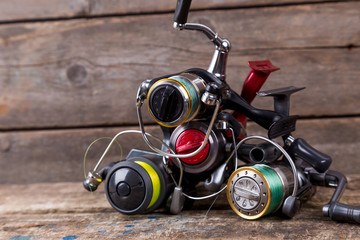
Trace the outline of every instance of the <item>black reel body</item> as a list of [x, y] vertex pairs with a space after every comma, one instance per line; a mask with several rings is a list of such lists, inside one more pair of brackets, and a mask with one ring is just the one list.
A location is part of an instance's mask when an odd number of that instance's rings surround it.
[[157, 155], [150, 155], [139, 156], [127, 158], [127, 160], [116, 163], [108, 172], [106, 179], [106, 184], [105, 189], [107, 198], [112, 207], [118, 211], [125, 214], [140, 214], [153, 211], [165, 203], [167, 198], [171, 192], [171, 190], [174, 186], [172, 181], [169, 176], [165, 171], [163, 167], [162, 157]]

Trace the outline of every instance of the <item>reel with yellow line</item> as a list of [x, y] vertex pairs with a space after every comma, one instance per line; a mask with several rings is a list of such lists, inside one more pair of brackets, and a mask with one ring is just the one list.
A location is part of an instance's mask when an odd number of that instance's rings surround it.
[[112, 166], [107, 175], [106, 180], [105, 190], [107, 198], [112, 207], [118, 211], [125, 214], [140, 214], [153, 211], [155, 209], [159, 208], [161, 204], [164, 204], [165, 199], [170, 195], [170, 187], [173, 186], [172, 182], [167, 174], [161, 165], [162, 161], [160, 156], [152, 155], [142, 155], [144, 156], [131, 157]]
[[[166, 207], [170, 213], [176, 214], [182, 210], [184, 203], [184, 198], [179, 193], [179, 188], [177, 184], [181, 185], [182, 177], [176, 183], [175, 178], [179, 177], [178, 174], [172, 172], [167, 166], [162, 156], [154, 153], [136, 149], [132, 149], [124, 161], [114, 162], [107, 165], [98, 171], [96, 166], [94, 170], [89, 172], [83, 183], [85, 189], [92, 192], [97, 190], [98, 186], [103, 182], [105, 183], [105, 192], [110, 205], [119, 212], [130, 215], [147, 213], [162, 207]], [[102, 159], [97, 163], [101, 163]]]

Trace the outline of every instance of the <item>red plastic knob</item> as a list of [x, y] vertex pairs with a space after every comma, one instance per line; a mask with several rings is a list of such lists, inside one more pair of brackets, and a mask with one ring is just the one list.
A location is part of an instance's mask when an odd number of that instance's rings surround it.
[[[193, 129], [189, 129], [181, 133], [177, 139], [175, 147], [177, 153], [180, 154], [187, 154], [196, 151], [202, 144], [205, 138], [205, 134], [202, 132], [198, 130]], [[209, 152], [210, 147], [208, 142], [206, 145], [199, 153], [192, 157], [188, 158], [182, 158], [181, 160], [186, 163], [189, 164], [193, 165], [198, 164], [205, 160]]]

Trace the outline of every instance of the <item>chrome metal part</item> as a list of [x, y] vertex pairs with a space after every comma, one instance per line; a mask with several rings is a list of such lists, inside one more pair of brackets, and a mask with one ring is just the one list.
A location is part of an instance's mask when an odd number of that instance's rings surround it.
[[100, 174], [94, 171], [90, 171], [87, 176], [85, 182], [86, 183], [90, 190], [95, 191], [100, 184], [103, 180]]
[[174, 22], [173, 24], [173, 28], [177, 29], [178, 30], [183, 30], [184, 26], [184, 24], [179, 24], [178, 22]]
[[294, 137], [290, 135], [291, 136], [286, 137], [288, 138], [284, 140], [286, 141], [284, 141], [287, 146], [291, 146], [291, 145], [295, 140], [295, 138]]
[[278, 174], [282, 183], [284, 191], [283, 198], [285, 199], [286, 197], [291, 195], [293, 190], [294, 186], [293, 174], [289, 168], [282, 165], [277, 165], [270, 165], [274, 171]]
[[199, 31], [205, 34], [209, 39], [216, 47], [211, 61], [207, 71], [214, 74], [218, 79], [225, 81], [226, 77], [226, 66], [228, 54], [231, 48], [230, 40], [223, 39], [215, 32], [212, 29], [205, 25], [196, 23], [191, 23], [179, 24], [175, 21], [173, 27], [179, 30], [192, 30]]
[[219, 79], [224, 81], [226, 78], [226, 66], [227, 62], [228, 52], [220, 50], [221, 49], [216, 48], [213, 55], [212, 59], [207, 70], [209, 72], [214, 74]]
[[229, 180], [228, 185], [229, 189], [227, 191], [231, 200], [232, 204], [231, 206], [236, 213], [242, 217], [246, 219], [255, 219], [260, 217], [265, 214], [270, 205], [271, 197], [270, 190], [267, 181], [261, 173], [255, 169], [248, 167], [242, 167], [233, 173]]
[[218, 100], [218, 96], [216, 94], [210, 93], [206, 91], [206, 92], [203, 93], [201, 97], [201, 101], [205, 104], [210, 106], [214, 106], [215, 105], [217, 100]]
[[224, 120], [219, 120], [216, 125], [217, 128], [221, 130], [227, 130], [230, 126], [228, 122]]
[[144, 80], [146, 81], [142, 82], [138, 90], [137, 95], [137, 104], [138, 104], [142, 105], [146, 98], [149, 90], [150, 88], [150, 84], [151, 80]]

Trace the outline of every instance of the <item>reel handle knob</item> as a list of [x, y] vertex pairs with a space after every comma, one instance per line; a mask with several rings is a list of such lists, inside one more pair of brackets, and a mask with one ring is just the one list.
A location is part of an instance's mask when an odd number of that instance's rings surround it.
[[339, 221], [348, 221], [353, 222], [360, 223], [360, 206], [353, 206], [342, 204], [338, 202], [334, 202], [329, 205], [325, 205], [323, 209], [325, 215], [329, 216], [332, 220]]
[[178, 24], [178, 25], [182, 25], [186, 23], [191, 3], [191, 0], [178, 0], [177, 3], [177, 5], [175, 11], [174, 18], [174, 22]]
[[300, 207], [300, 202], [297, 198], [293, 196], [290, 196], [286, 198], [283, 204], [282, 211], [282, 213], [286, 216], [290, 218], [294, 217], [297, 212], [299, 211]]

